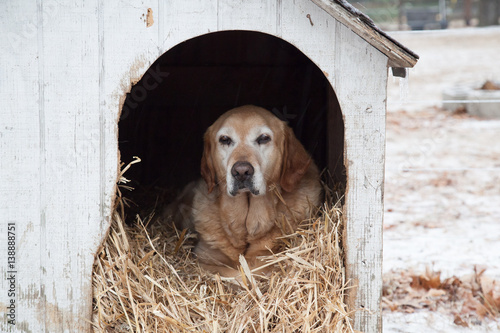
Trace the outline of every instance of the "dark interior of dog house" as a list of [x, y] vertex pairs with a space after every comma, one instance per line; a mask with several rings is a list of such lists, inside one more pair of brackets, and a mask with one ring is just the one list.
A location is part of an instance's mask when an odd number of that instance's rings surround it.
[[[125, 176], [131, 180], [131, 187], [135, 188], [132, 199], [136, 204], [131, 208], [135, 213], [145, 208], [151, 208], [160, 201], [170, 201], [187, 183], [200, 177], [200, 164], [203, 147], [203, 133], [223, 113], [235, 107], [250, 104], [265, 108], [289, 124], [321, 170], [329, 170], [327, 178], [332, 185], [345, 185], [344, 148], [344, 128], [341, 110], [333, 89], [321, 69], [293, 45], [279, 38], [258, 32], [242, 31], [228, 31], [208, 34], [185, 41], [166, 52], [155, 62], [126, 96], [119, 123], [119, 147], [122, 163], [127, 164], [137, 155], [142, 161], [133, 165]], [[319, 44], [319, 48], [328, 47]]]

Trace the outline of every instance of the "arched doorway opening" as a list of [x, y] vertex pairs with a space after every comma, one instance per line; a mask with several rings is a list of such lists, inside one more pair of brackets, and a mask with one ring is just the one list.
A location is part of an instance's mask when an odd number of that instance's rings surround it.
[[307, 149], [321, 170], [328, 169], [332, 183], [345, 186], [344, 147], [344, 124], [339, 104], [332, 87], [322, 71], [305, 55], [293, 45], [277, 37], [254, 31], [223, 31], [200, 36], [181, 43], [169, 50], [156, 61], [126, 97], [119, 123], [119, 147], [122, 162], [128, 164], [137, 155], [143, 161], [135, 165], [127, 174], [134, 188], [134, 200], [138, 206], [132, 208], [134, 213], [154, 205], [159, 197], [164, 201], [169, 201], [189, 182], [200, 177], [200, 163], [203, 146], [202, 138], [205, 131], [223, 112], [238, 106], [251, 104], [266, 108], [291, 126], [297, 137]]

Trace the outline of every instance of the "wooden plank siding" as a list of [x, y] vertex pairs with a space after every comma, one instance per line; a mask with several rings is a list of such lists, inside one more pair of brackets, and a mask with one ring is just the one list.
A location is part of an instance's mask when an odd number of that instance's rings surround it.
[[[14, 2], [1, 2], [0, 7], [1, 13], [11, 13], [8, 22], [3, 16], [0, 22], [0, 42], [2, 46], [0, 73], [0, 98], [2, 105], [0, 109], [0, 189], [0, 278], [0, 312], [6, 313], [10, 299], [7, 292], [10, 288], [10, 283], [7, 279], [10, 269], [7, 265], [7, 223], [15, 223], [17, 248], [15, 264], [17, 293], [23, 293], [24, 297], [17, 297], [16, 310], [20, 320], [22, 308], [22, 321], [16, 322], [19, 331], [37, 321], [41, 304], [41, 286], [38, 279], [42, 273], [38, 269], [41, 265], [42, 256], [39, 254], [42, 248], [41, 239], [35, 236], [35, 232], [41, 229], [40, 206], [41, 201], [40, 190], [41, 177], [40, 168], [41, 163], [40, 144], [40, 122], [44, 119], [39, 116], [40, 91], [43, 87], [39, 85], [38, 23], [39, 19], [37, 2], [28, 3]], [[2, 315], [0, 331], [7, 332], [11, 329]], [[23, 235], [27, 235], [27, 239], [23, 241]]]
[[[277, 7], [277, 2], [274, 0], [248, 0], [244, 1], [224, 0], [219, 0], [217, 16], [218, 22], [217, 26], [219, 31], [226, 30], [255, 30], [256, 26], [256, 21], [258, 21], [258, 31], [265, 32], [271, 34], [275, 34], [277, 21], [276, 19]], [[258, 12], [258, 16], [253, 15]]]
[[384, 169], [385, 163], [385, 125], [387, 70], [387, 57], [371, 46], [345, 26], [338, 22], [336, 31], [338, 47], [336, 47], [334, 85], [341, 108], [344, 114], [345, 136], [345, 164], [347, 171], [347, 186], [344, 210], [344, 248], [346, 255], [346, 269], [347, 277], [358, 288], [351, 290], [349, 301], [356, 311], [354, 328], [364, 332], [381, 332], [382, 250], [383, 202]]
[[[100, 220], [99, 200], [101, 191], [100, 164], [100, 124], [98, 91], [99, 83], [97, 60], [98, 53], [97, 34], [96, 1], [81, 3], [76, 0], [57, 5], [60, 12], [56, 19], [44, 19], [43, 23], [38, 25], [40, 42], [38, 46], [40, 75], [39, 84], [43, 87], [40, 92], [41, 181], [40, 188], [41, 203], [40, 208], [41, 227], [33, 236], [40, 236], [40, 261], [41, 273], [39, 279], [42, 307], [40, 312], [45, 314], [41, 327], [47, 332], [60, 332], [70, 327], [75, 330], [83, 330], [87, 326], [83, 320], [92, 313], [87, 304], [92, 301], [88, 293], [91, 289], [91, 275], [93, 252], [98, 224], [93, 225]], [[45, 12], [46, 3], [40, 2], [39, 11]], [[24, 274], [28, 274], [33, 266], [28, 266]], [[30, 330], [36, 330], [36, 326], [31, 325]], [[19, 246], [30, 246], [28, 242]], [[21, 261], [20, 265], [30, 264]]]
[[[0, 331], [67, 332], [89, 332], [92, 298], [91, 278], [94, 255], [108, 230], [119, 166], [118, 137], [118, 121], [125, 96], [162, 54], [179, 43], [209, 32], [241, 29], [258, 31], [277, 36], [293, 44], [313, 61], [324, 72], [334, 89], [342, 110], [345, 124], [345, 162], [348, 174], [345, 213], [346, 222], [345, 238], [347, 274], [359, 287], [353, 291], [351, 300], [356, 308], [365, 308], [355, 313], [355, 329], [366, 332], [381, 332], [380, 296], [381, 291], [383, 188], [385, 148], [385, 109], [388, 56], [369, 44], [348, 26], [348, 21], [332, 17], [325, 9], [324, 1], [298, 0], [287, 2], [281, 0], [215, 1], [109, 1], [99, 0], [59, 2], [38, 0], [34, 1], [7, 1], [0, 4], [2, 59], [0, 70], [0, 151], [2, 155], [0, 162], [0, 244], [5, 244], [7, 222], [15, 222], [17, 229], [17, 324], [14, 331], [5, 321], [0, 322]], [[0, 252], [0, 290], [6, 290], [6, 252]], [[10, 300], [3, 291], [0, 295], [0, 308], [5, 309]], [[153, 72], [153, 78], [168, 80], [168, 73]], [[148, 27], [146, 20], [149, 8], [154, 24]]]

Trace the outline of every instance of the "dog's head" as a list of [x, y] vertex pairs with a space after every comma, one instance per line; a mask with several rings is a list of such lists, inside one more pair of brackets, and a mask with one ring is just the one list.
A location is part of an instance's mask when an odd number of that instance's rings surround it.
[[206, 132], [204, 138], [204, 150], [201, 165], [201, 174], [207, 184], [210, 193], [216, 185], [225, 186], [229, 196], [235, 196], [239, 193], [248, 191], [254, 195], [264, 195], [270, 185], [279, 185], [284, 191], [291, 192], [306, 172], [311, 162], [311, 158], [286, 124], [265, 109], [254, 106], [243, 106], [231, 110], [222, 115]]

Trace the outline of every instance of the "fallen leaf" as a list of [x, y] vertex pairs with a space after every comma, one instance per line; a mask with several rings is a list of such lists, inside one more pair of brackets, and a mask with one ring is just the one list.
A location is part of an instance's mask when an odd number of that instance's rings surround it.
[[455, 315], [454, 321], [454, 325], [455, 324], [459, 326], [465, 327], [469, 327], [468, 323], [462, 319], [462, 317], [458, 315]]

